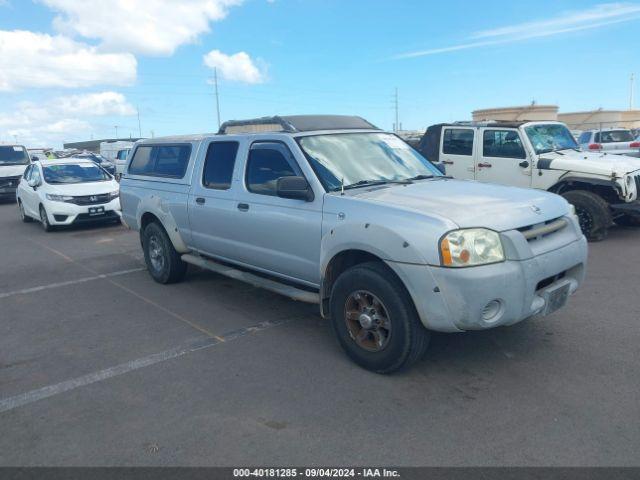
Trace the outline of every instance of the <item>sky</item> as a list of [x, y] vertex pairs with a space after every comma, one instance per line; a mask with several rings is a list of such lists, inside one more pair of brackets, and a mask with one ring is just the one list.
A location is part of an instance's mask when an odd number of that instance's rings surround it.
[[433, 123], [469, 119], [474, 109], [529, 104], [557, 104], [563, 112], [596, 109], [628, 109], [631, 74], [640, 75], [640, 2], [605, 3], [585, 0], [490, 1], [364, 0], [0, 0], [0, 142], [59, 148], [65, 142], [114, 137], [144, 137], [217, 131], [218, 124], [213, 77], [217, 71], [221, 121], [281, 114], [348, 114], [361, 116], [382, 128], [392, 129], [395, 121], [395, 93], [397, 88], [400, 123], [404, 129], [422, 129]]

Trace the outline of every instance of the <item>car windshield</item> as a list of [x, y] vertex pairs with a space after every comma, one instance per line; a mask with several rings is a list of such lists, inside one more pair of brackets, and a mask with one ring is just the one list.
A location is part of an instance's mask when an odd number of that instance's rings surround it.
[[627, 130], [617, 130], [613, 131], [604, 131], [596, 133], [596, 143], [604, 143], [627, 142], [633, 142], [634, 138], [633, 134]]
[[538, 154], [567, 149], [579, 149], [576, 141], [566, 126], [558, 124], [539, 124], [525, 127], [525, 131], [536, 153]]
[[29, 164], [29, 157], [27, 151], [21, 146], [0, 146], [0, 166], [13, 165], [25, 165]]
[[112, 179], [104, 170], [93, 164], [84, 163], [82, 164], [65, 164], [51, 165], [43, 167], [44, 180], [50, 184], [72, 184], [105, 181]]
[[340, 189], [342, 185], [347, 186], [380, 182], [406, 181], [410, 179], [424, 177], [428, 178], [442, 175], [438, 169], [403, 141], [393, 134], [373, 132], [369, 133], [345, 133], [305, 136], [297, 140], [324, 187], [329, 191]]

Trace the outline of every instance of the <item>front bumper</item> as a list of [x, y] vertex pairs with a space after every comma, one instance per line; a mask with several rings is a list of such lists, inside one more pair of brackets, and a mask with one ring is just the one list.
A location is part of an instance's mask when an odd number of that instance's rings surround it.
[[[121, 217], [121, 211], [119, 197], [109, 202], [101, 204], [82, 206], [64, 202], [51, 201], [49, 200], [45, 202], [45, 208], [48, 216], [49, 224], [57, 226], [62, 226], [83, 223], [109, 221]], [[105, 213], [94, 215], [89, 211], [94, 208], [102, 208]]]
[[[573, 294], [583, 282], [587, 258], [587, 241], [582, 237], [562, 247], [524, 260], [507, 260], [497, 264], [458, 269], [419, 265], [388, 263], [401, 277], [414, 301], [420, 318], [426, 328], [437, 331], [451, 332], [486, 329], [504, 325], [511, 325], [533, 316], [544, 314], [548, 307], [549, 293], [554, 289], [568, 284], [568, 295]], [[493, 317], [486, 319], [486, 308], [492, 301], [498, 301], [499, 308]]]
[[16, 195], [17, 185], [15, 186], [8, 186], [0, 187], [0, 199], [6, 200], [11, 199], [15, 200], [16, 199]]

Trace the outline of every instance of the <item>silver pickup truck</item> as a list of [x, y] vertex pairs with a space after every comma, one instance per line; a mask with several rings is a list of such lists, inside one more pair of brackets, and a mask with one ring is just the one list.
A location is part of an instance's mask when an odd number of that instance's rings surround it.
[[444, 175], [396, 135], [384, 132], [357, 116], [290, 116], [226, 122], [217, 134], [148, 139], [136, 143], [121, 182], [121, 203], [124, 222], [139, 233], [148, 269], [153, 279], [164, 284], [182, 280], [189, 263], [307, 302], [319, 303], [321, 315], [330, 319], [340, 344], [355, 363], [382, 374], [406, 367], [421, 357], [428, 345], [429, 331], [457, 332], [511, 325], [529, 317], [549, 314], [564, 306], [583, 281], [588, 248], [572, 208], [562, 197], [548, 192], [455, 180]]

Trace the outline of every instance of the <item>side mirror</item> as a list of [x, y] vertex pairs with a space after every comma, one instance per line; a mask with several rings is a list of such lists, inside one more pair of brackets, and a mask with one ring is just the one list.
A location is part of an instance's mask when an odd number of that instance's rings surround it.
[[283, 198], [304, 200], [307, 201], [313, 201], [314, 197], [313, 191], [305, 178], [300, 176], [289, 176], [278, 178], [276, 187], [277, 191], [277, 196]]
[[442, 163], [434, 163], [433, 165], [444, 175], [446, 175], [446, 168], [444, 164]]
[[37, 179], [32, 178], [28, 180], [27, 183], [29, 186], [35, 189], [38, 185], [39, 183]]

